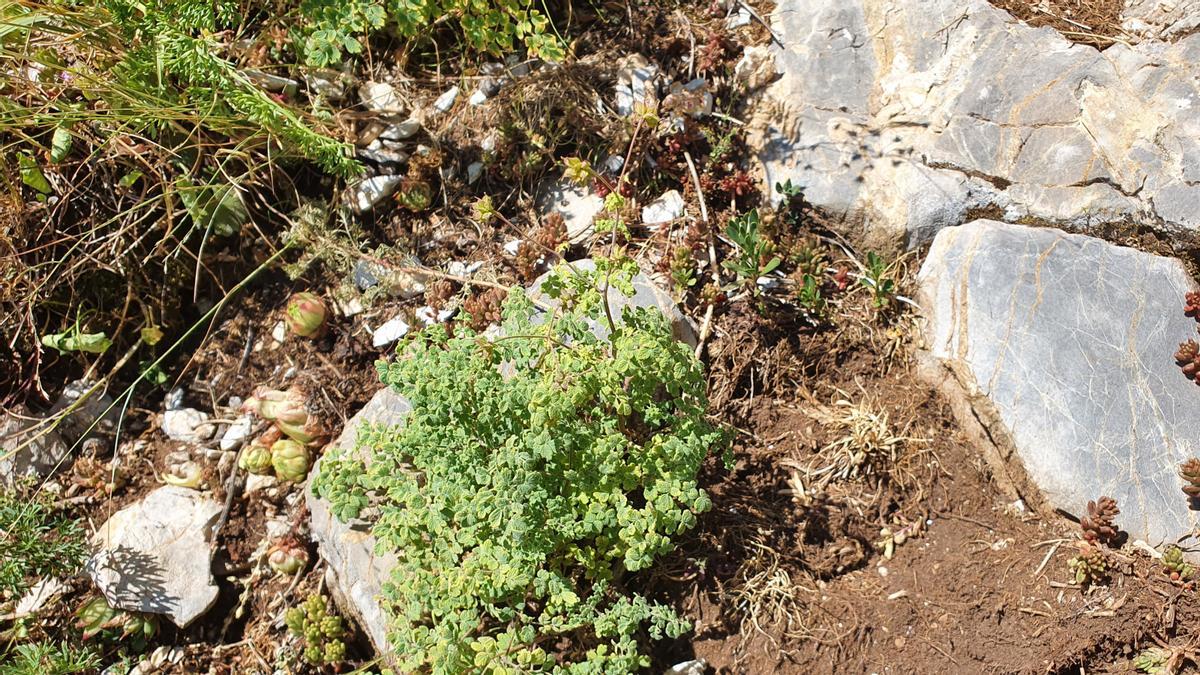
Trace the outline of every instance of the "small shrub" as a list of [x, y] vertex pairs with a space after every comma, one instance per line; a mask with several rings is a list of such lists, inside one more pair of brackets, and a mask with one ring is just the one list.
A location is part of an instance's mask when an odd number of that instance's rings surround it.
[[344, 54], [361, 53], [363, 38], [390, 25], [403, 38], [414, 38], [427, 33], [437, 20], [448, 17], [455, 19], [468, 45], [475, 50], [499, 54], [511, 52], [517, 42], [523, 43], [531, 55], [553, 61], [560, 61], [564, 55], [563, 44], [551, 33], [548, 18], [534, 7], [537, 3], [531, 0], [392, 0], [303, 0], [300, 15], [307, 20], [301, 36], [299, 49], [309, 65], [324, 67], [341, 61]]
[[25, 498], [15, 492], [0, 490], [0, 565], [0, 598], [20, 596], [39, 577], [74, 574], [80, 567], [87, 554], [84, 530], [77, 521], [57, 513], [47, 499], [39, 495], [32, 498]]
[[89, 647], [75, 646], [65, 642], [37, 642], [18, 645], [13, 648], [9, 657], [0, 661], [0, 675], [72, 675], [76, 673], [95, 672], [101, 665], [99, 655]]
[[503, 306], [503, 337], [490, 341], [462, 326], [451, 336], [438, 325], [404, 343], [395, 363], [378, 363], [381, 379], [408, 398], [414, 408], [403, 427], [366, 427], [357, 438], [358, 455], [334, 451], [323, 462], [314, 486], [343, 520], [360, 516], [368, 505], [378, 516], [371, 527], [381, 550], [402, 552], [384, 600], [392, 619], [390, 638], [402, 672], [506, 672], [631, 673], [650, 664], [637, 645], [639, 637], [679, 636], [689, 626], [671, 610], [626, 589], [624, 573], [649, 568], [711, 503], [695, 481], [702, 459], [725, 439], [706, 419], [705, 382], [701, 366], [687, 346], [675, 341], [663, 315], [651, 309], [628, 309], [612, 324], [611, 342], [599, 339], [589, 329], [589, 322], [604, 321], [608, 310], [597, 287], [606, 281], [632, 295], [629, 267], [602, 262], [595, 273], [554, 272], [542, 288], [564, 305], [554, 317], [535, 316], [534, 304], [520, 291], [511, 292]]

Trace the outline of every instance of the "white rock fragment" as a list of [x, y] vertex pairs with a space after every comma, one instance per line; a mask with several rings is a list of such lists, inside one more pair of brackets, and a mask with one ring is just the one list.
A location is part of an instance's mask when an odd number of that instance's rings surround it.
[[359, 297], [353, 297], [348, 300], [333, 299], [333, 305], [335, 310], [343, 316], [349, 318], [357, 315], [363, 312], [365, 309]]
[[253, 423], [249, 416], [242, 416], [238, 418], [227, 428], [220, 441], [219, 446], [222, 451], [229, 451], [238, 449], [243, 444], [252, 431]]
[[55, 577], [46, 577], [34, 584], [20, 599], [12, 613], [4, 618], [9, 619], [17, 619], [35, 614], [43, 608], [47, 603], [62, 593], [66, 588], [66, 584], [61, 580]]
[[567, 233], [568, 241], [573, 244], [584, 243], [594, 232], [594, 218], [604, 210], [604, 199], [589, 188], [582, 187], [565, 180], [543, 183], [538, 201], [540, 212], [544, 215], [554, 212], [561, 214]]
[[390, 344], [405, 336], [409, 332], [410, 326], [402, 319], [398, 317], [388, 321], [381, 325], [374, 331], [372, 339], [373, 346], [379, 348]]
[[726, 18], [726, 29], [733, 30], [749, 25], [752, 17], [749, 11], [744, 7], [739, 7], [738, 11], [734, 14]]
[[170, 439], [183, 442], [195, 443], [202, 442], [211, 438], [214, 431], [213, 425], [208, 423], [209, 415], [193, 408], [182, 408], [180, 409], [168, 410], [164, 412], [161, 426], [164, 433]]
[[285, 322], [281, 320], [275, 324], [272, 330], [271, 335], [272, 340], [277, 344], [281, 344], [285, 342], [288, 334], [288, 330]]
[[455, 276], [464, 277], [468, 276], [479, 270], [483, 266], [483, 262], [479, 261], [471, 263], [465, 263], [461, 261], [451, 261], [447, 268], [448, 273]]
[[443, 113], [447, 112], [452, 108], [460, 93], [460, 89], [457, 85], [453, 86], [437, 98], [434, 103], [434, 108], [439, 112]]
[[625, 160], [621, 155], [614, 154], [607, 157], [604, 164], [606, 169], [612, 174], [616, 174], [620, 172], [624, 166]]
[[475, 184], [482, 175], [484, 167], [483, 162], [476, 161], [468, 165], [467, 170], [467, 178], [468, 184]]
[[473, 106], [480, 106], [488, 100], [488, 94], [481, 90], [477, 90], [468, 98], [468, 103]]
[[402, 177], [391, 175], [372, 176], [359, 182], [354, 188], [349, 206], [355, 213], [360, 214], [368, 212], [378, 204], [393, 193], [402, 181]]
[[640, 54], [632, 54], [623, 59], [618, 72], [615, 93], [615, 110], [622, 116], [629, 116], [634, 112], [638, 104], [652, 105], [658, 102], [657, 89], [661, 73], [659, 67]]
[[508, 241], [503, 247], [504, 251], [511, 256], [516, 256], [518, 253], [521, 245], [523, 241], [519, 239]]
[[404, 112], [405, 106], [399, 95], [393, 86], [387, 83], [367, 82], [359, 90], [360, 97], [365, 107], [372, 111], [389, 114], [398, 114]]
[[404, 121], [390, 125], [385, 130], [381, 132], [377, 138], [385, 140], [400, 141], [405, 140], [415, 135], [421, 130], [422, 124], [418, 121], [411, 118]]
[[665, 675], [706, 675], [708, 664], [704, 659], [696, 659], [679, 663], [673, 666], [666, 671]]
[[449, 319], [453, 314], [453, 310], [445, 310], [435, 311], [431, 306], [424, 306], [415, 311], [416, 318], [421, 321], [424, 325], [429, 326], [435, 323], [441, 323]]
[[275, 476], [267, 474], [249, 474], [246, 479], [244, 492], [248, 495], [257, 493], [277, 485], [279, 481]]
[[356, 153], [359, 157], [383, 164], [401, 164], [408, 161], [409, 155], [398, 147], [395, 143], [381, 140], [377, 138], [366, 146], [357, 149]]
[[748, 46], [744, 48], [742, 56], [735, 66], [734, 71], [734, 81], [739, 84], [747, 91], [754, 91], [769, 84], [778, 77], [776, 69], [774, 53], [766, 46]]
[[653, 225], [671, 222], [681, 217], [685, 209], [685, 203], [681, 194], [676, 190], [670, 190], [643, 208], [641, 213], [643, 225]]
[[209, 610], [216, 601], [218, 590], [211, 573], [212, 540], [213, 528], [223, 508], [219, 503], [199, 492], [174, 486], [165, 486], [152, 491], [140, 501], [119, 511], [99, 528], [93, 540], [98, 550], [87, 563], [86, 570], [110, 604], [125, 610], [167, 615], [178, 627], [185, 627]]

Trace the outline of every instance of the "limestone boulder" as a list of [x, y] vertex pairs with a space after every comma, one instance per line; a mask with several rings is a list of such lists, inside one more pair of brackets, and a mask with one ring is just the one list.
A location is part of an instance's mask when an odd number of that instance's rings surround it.
[[1003, 212], [1006, 220], [1048, 220], [1084, 227], [1103, 222], [1136, 221], [1168, 231], [1200, 229], [1200, 162], [1196, 161], [1200, 110], [1200, 33], [1169, 43], [1156, 40], [1114, 45], [1102, 51], [1072, 43], [1051, 28], [1033, 28], [983, 0], [850, 0], [838, 3], [780, 0], [771, 19], [784, 44], [774, 52], [779, 78], [763, 91], [753, 108], [751, 141], [771, 186], [790, 180], [812, 204], [864, 226], [869, 233], [913, 246], [928, 242], [940, 228], [958, 224], [980, 208]]
[[1197, 321], [1183, 314], [1184, 294], [1197, 288], [1180, 262], [1078, 234], [983, 220], [939, 231], [919, 274], [920, 302], [926, 321], [925, 340], [929, 354], [946, 367], [940, 374], [953, 381], [952, 394], [973, 409], [969, 416], [992, 423], [988, 434], [1023, 470], [1050, 507], [1085, 515], [1086, 502], [1107, 494], [1118, 501], [1121, 511], [1116, 523], [1133, 537], [1156, 545], [1183, 536], [1197, 524], [1197, 512], [1190, 509], [1176, 473], [1179, 462], [1200, 452], [1200, 387], [1182, 373], [1173, 356], [1180, 342], [1197, 336]]

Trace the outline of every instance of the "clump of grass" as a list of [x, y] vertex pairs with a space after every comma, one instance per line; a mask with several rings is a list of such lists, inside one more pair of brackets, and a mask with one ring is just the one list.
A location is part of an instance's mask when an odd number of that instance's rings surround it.
[[36, 579], [49, 576], [73, 574], [80, 568], [87, 554], [84, 531], [77, 521], [58, 512], [45, 496], [35, 495], [30, 497], [11, 490], [0, 490], [0, 549], [5, 553], [0, 558], [0, 598], [14, 599], [26, 591]]
[[912, 451], [919, 449], [927, 443], [926, 439], [907, 436], [905, 431], [898, 431], [893, 428], [888, 411], [864, 401], [854, 402], [842, 398], [831, 405], [813, 404], [808, 413], [835, 438], [820, 449], [809, 471], [808, 481], [819, 490], [832, 483], [860, 479], [870, 481], [897, 480], [901, 483], [906, 482], [905, 468], [911, 460]]

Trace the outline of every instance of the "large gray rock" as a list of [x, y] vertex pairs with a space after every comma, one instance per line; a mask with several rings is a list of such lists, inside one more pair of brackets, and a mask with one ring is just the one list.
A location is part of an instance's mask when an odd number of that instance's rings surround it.
[[1193, 31], [1200, 26], [1200, 0], [1126, 0], [1126, 6], [1121, 15], [1122, 29], [1135, 38], [1160, 39], [1174, 38]]
[[[311, 514], [311, 534], [318, 547], [320, 556], [327, 561], [327, 577], [328, 585], [340, 607], [359, 623], [380, 655], [389, 652], [387, 636], [387, 616], [380, 602], [384, 585], [389, 581], [396, 562], [395, 554], [377, 554], [375, 548], [376, 542], [365, 523], [344, 523], [331, 512], [328, 502], [320, 498], [312, 491], [310, 486], [305, 491], [306, 502]], [[329, 447], [346, 450], [363, 459], [365, 453], [355, 450], [358, 432], [365, 423], [399, 425], [412, 409], [406, 398], [386, 387], [377, 392], [364, 407], [347, 422], [341, 434]], [[316, 463], [311, 475], [317, 475], [323, 458]]]
[[780, 0], [772, 20], [786, 47], [775, 49], [780, 78], [763, 92], [754, 112], [752, 141], [771, 186], [786, 179], [801, 187], [810, 203], [865, 225], [871, 233], [915, 245], [929, 240], [942, 227], [959, 224], [972, 209], [996, 206], [1010, 219], [1037, 218], [1077, 224], [1134, 220], [1169, 230], [1200, 229], [1200, 161], [1196, 161], [1200, 118], [1200, 34], [1170, 44], [1151, 40], [1132, 46], [1118, 43], [1102, 51], [1070, 42], [1050, 28], [1031, 28], [983, 0], [850, 0], [838, 3]]
[[175, 486], [164, 486], [148, 494], [140, 501], [117, 512], [97, 530], [93, 542], [97, 550], [85, 567], [98, 588], [111, 605], [127, 610], [166, 615], [179, 627], [185, 627], [209, 610], [217, 600], [218, 590], [211, 573], [213, 528], [223, 507], [210, 497], [194, 490]]
[[15, 411], [0, 411], [0, 486], [11, 486], [18, 481], [45, 477], [55, 470], [66, 458], [69, 451], [57, 430], [38, 424], [44, 420], [32, 417], [23, 408]]
[[992, 437], [1017, 457], [1049, 506], [1084, 515], [1087, 501], [1108, 494], [1119, 501], [1118, 524], [1132, 536], [1155, 544], [1187, 534], [1197, 523], [1197, 512], [1190, 511], [1176, 471], [1179, 463], [1200, 451], [1200, 387], [1185, 377], [1172, 358], [1179, 343], [1197, 335], [1197, 322], [1183, 314], [1183, 295], [1196, 287], [1180, 262], [1080, 235], [983, 220], [939, 231], [920, 273], [920, 303], [926, 315], [927, 349], [957, 380], [956, 392], [973, 405], [976, 419], [995, 420]]

